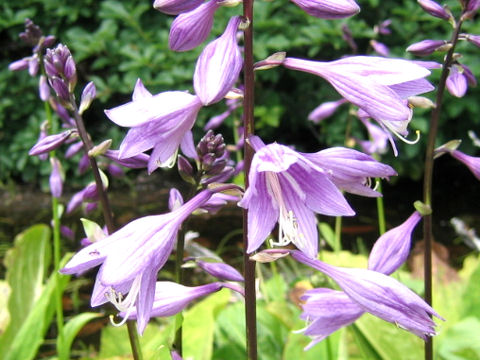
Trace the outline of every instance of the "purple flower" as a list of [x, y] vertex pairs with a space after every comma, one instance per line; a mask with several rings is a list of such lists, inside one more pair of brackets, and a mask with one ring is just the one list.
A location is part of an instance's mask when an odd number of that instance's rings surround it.
[[355, 214], [339, 190], [327, 175], [327, 171], [314, 164], [304, 154], [298, 153], [285, 146], [275, 143], [266, 145], [257, 137], [253, 136], [248, 140], [256, 152], [253, 158], [249, 178], [250, 185], [239, 203], [241, 207], [248, 209], [248, 253], [255, 251], [269, 235], [278, 220], [279, 226], [278, 242], [273, 244], [282, 246], [292, 243], [312, 258], [317, 256], [318, 243], [315, 213], [319, 213], [333, 216], [344, 215], [348, 216]]
[[450, 19], [451, 15], [440, 5], [434, 1], [432, 0], [417, 0], [420, 6], [428, 13], [433, 16], [447, 20]]
[[371, 251], [368, 262], [368, 268], [386, 275], [389, 275], [396, 271], [406, 260], [410, 251], [411, 241], [411, 236], [414, 229], [421, 219], [421, 215], [416, 210], [403, 224], [388, 231], [379, 237]]
[[228, 264], [216, 262], [207, 262], [200, 260], [196, 259], [195, 261], [199, 267], [209, 274], [221, 280], [243, 282], [244, 280], [243, 276], [234, 268]]
[[320, 271], [333, 279], [342, 289], [361, 309], [396, 325], [415, 334], [423, 339], [435, 335], [435, 323], [429, 316], [434, 316], [443, 320], [427, 303], [411, 290], [393, 278], [375, 271], [355, 268], [343, 268], [332, 266], [320, 261], [309, 258], [299, 251], [291, 251], [292, 255], [296, 260]]
[[477, 179], [480, 180], [480, 158], [478, 157], [474, 157], [457, 150], [452, 150], [454, 151], [450, 151], [450, 155], [458, 160], [467, 166]]
[[56, 149], [64, 143], [72, 134], [76, 134], [76, 131], [68, 130], [61, 133], [47, 136], [39, 138], [38, 142], [30, 149], [29, 154], [31, 156], [39, 155], [44, 154]]
[[325, 79], [346, 99], [366, 112], [382, 126], [401, 138], [408, 134], [407, 126], [411, 119], [412, 113], [405, 99], [411, 96], [431, 91], [434, 87], [423, 78], [431, 74], [427, 68], [411, 61], [378, 57], [356, 56], [348, 57], [332, 62], [320, 62], [290, 58], [284, 60], [283, 65], [288, 68], [308, 72], [319, 76]]
[[243, 65], [243, 59], [237, 43], [236, 35], [241, 19], [239, 15], [231, 18], [222, 36], [207, 45], [198, 58], [193, 79], [195, 92], [205, 106], [220, 101], [231, 89], [237, 80]]
[[120, 149], [119, 159], [131, 158], [153, 148], [148, 163], [148, 173], [153, 172], [156, 168], [165, 166], [172, 167], [175, 162], [178, 149], [186, 134], [192, 128], [202, 104], [198, 97], [182, 91], [171, 91], [163, 92], [153, 96], [144, 88], [142, 82], [138, 80], [133, 94], [132, 101], [123, 105], [105, 111], [107, 117], [118, 125], [131, 128], [122, 142]]
[[466, 40], [478, 47], [480, 47], [480, 35], [464, 34]]
[[360, 118], [360, 119], [367, 129], [369, 136], [370, 140], [356, 140], [364, 152], [368, 154], [384, 154], [387, 150], [387, 146], [389, 138], [387, 133], [383, 129], [376, 125], [372, 123], [367, 119]]
[[463, 73], [463, 69], [456, 66], [452, 65], [448, 76], [446, 82], [446, 87], [450, 94], [454, 96], [459, 98], [464, 96], [468, 88], [468, 82], [467, 78]]
[[443, 47], [448, 44], [448, 42], [444, 40], [424, 40], [417, 43], [415, 43], [407, 47], [406, 51], [418, 56], [426, 56], [431, 54], [438, 49]]
[[[166, 214], [144, 217], [133, 221], [109, 236], [80, 250], [61, 270], [62, 273], [79, 275], [92, 268], [101, 265], [98, 273], [95, 287], [91, 302], [93, 307], [110, 300], [119, 310], [125, 312], [125, 318], [129, 317], [135, 305], [139, 332], [142, 333], [151, 315], [154, 301], [157, 274], [167, 260], [174, 246], [179, 228], [187, 217], [210, 198], [213, 192], [205, 190], [176, 210]], [[124, 297], [127, 292], [128, 296]]]
[[303, 10], [310, 15], [318, 18], [329, 19], [333, 19], [344, 18], [352, 16], [358, 13], [360, 10], [359, 6], [352, 0], [290, 0], [295, 4]]
[[49, 182], [51, 193], [53, 197], [58, 198], [61, 196], [63, 188], [63, 183], [61, 165], [58, 159], [52, 157], [50, 160], [52, 168], [51, 173], [49, 178]]
[[102, 155], [122, 166], [133, 169], [138, 168], [142, 168], [147, 167], [149, 159], [149, 155], [142, 153], [129, 158], [119, 158], [119, 150], [108, 150]]
[[48, 85], [47, 79], [46, 76], [42, 75], [41, 75], [39, 79], [39, 96], [42, 101], [46, 101], [49, 99], [50, 95], [50, 88]]
[[338, 107], [347, 102], [345, 99], [340, 99], [340, 100], [322, 103], [316, 108], [308, 115], [308, 119], [314, 122], [314, 123], [318, 123], [326, 118], [331, 116], [336, 111]]
[[155, 9], [167, 14], [174, 15], [193, 10], [202, 4], [204, 0], [155, 0], [153, 6]]
[[388, 56], [390, 52], [387, 46], [384, 44], [375, 40], [371, 40], [370, 43], [375, 52], [382, 56], [386, 57]]
[[210, 0], [188, 12], [182, 13], [176, 17], [171, 26], [169, 37], [169, 46], [171, 50], [178, 51], [187, 51], [196, 47], [206, 40], [212, 28], [215, 12], [220, 6], [217, 0]]
[[384, 35], [390, 35], [391, 33], [391, 31], [389, 27], [390, 26], [392, 21], [389, 19], [387, 19], [382, 22], [374, 27], [374, 32], [377, 33]]

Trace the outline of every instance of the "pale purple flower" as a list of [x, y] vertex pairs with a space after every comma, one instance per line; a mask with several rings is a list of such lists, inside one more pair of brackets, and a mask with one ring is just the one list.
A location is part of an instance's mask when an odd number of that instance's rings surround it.
[[375, 40], [371, 40], [370, 43], [370, 44], [376, 53], [382, 56], [387, 57], [388, 57], [390, 52], [387, 46], [384, 44]]
[[137, 325], [140, 333], [142, 333], [152, 313], [154, 302], [156, 280], [158, 271], [163, 267], [173, 249], [178, 233], [183, 221], [194, 211], [209, 199], [212, 194], [210, 190], [204, 190], [182, 206], [176, 210], [166, 214], [143, 217], [133, 221], [109, 236], [81, 250], [61, 269], [62, 273], [79, 275], [92, 268], [101, 265], [97, 277], [91, 301], [93, 307], [108, 301], [112, 302], [119, 310], [125, 312], [125, 318], [129, 317], [135, 307], [135, 314], [138, 318]]
[[464, 35], [466, 40], [478, 47], [480, 47], [480, 35], [466, 34], [462, 34]]
[[146, 154], [142, 153], [136, 155], [128, 158], [119, 158], [119, 150], [112, 150], [108, 149], [103, 155], [107, 158], [125, 167], [134, 169], [139, 168], [143, 168], [147, 167], [150, 156]]
[[446, 9], [436, 2], [432, 0], [417, 0], [420, 6], [428, 13], [433, 16], [447, 20], [450, 19], [451, 15], [445, 10]]
[[459, 98], [464, 96], [468, 88], [468, 81], [466, 77], [463, 73], [463, 69], [459, 69], [457, 66], [453, 65], [450, 67], [450, 71], [446, 81], [446, 87], [450, 94], [454, 96]]
[[95, 183], [90, 183], [84, 188], [73, 195], [67, 205], [66, 213], [69, 214], [79, 207], [83, 202], [97, 200], [98, 193], [97, 188]]
[[467, 166], [473, 174], [479, 181], [480, 179], [480, 157], [474, 157], [457, 150], [452, 150], [454, 151], [450, 151], [451, 156], [455, 158]]
[[469, 19], [473, 18], [477, 11], [480, 7], [480, 0], [468, 0], [467, 3], [466, 10], [462, 17], [465, 19]]
[[443, 47], [448, 44], [448, 42], [444, 40], [428, 40], [428, 39], [413, 44], [408, 47], [407, 47], [406, 51], [418, 56], [426, 56], [431, 54], [438, 49]]
[[248, 253], [255, 251], [263, 242], [271, 232], [276, 222], [279, 222], [279, 240], [274, 244], [283, 246], [292, 243], [312, 258], [317, 255], [318, 241], [315, 213], [336, 216], [350, 216], [355, 214], [340, 191], [328, 177], [327, 171], [314, 164], [304, 154], [298, 153], [287, 147], [276, 143], [266, 145], [257, 137], [253, 136], [248, 140], [256, 152], [253, 158], [249, 178], [249, 186], [239, 204], [242, 208], [248, 208]]
[[350, 29], [347, 24], [343, 24], [342, 27], [342, 38], [345, 40], [352, 50], [353, 54], [357, 53], [358, 47], [355, 41], [354, 40], [353, 35]]
[[146, 90], [140, 80], [138, 80], [133, 94], [132, 101], [123, 105], [104, 111], [111, 121], [121, 126], [131, 127], [120, 146], [119, 159], [131, 158], [153, 148], [148, 163], [148, 173], [153, 172], [156, 168], [165, 166], [172, 167], [175, 163], [177, 151], [185, 136], [192, 128], [202, 104], [198, 97], [182, 91], [171, 91], [163, 92], [153, 96]]
[[390, 35], [391, 33], [391, 31], [389, 27], [390, 26], [392, 21], [389, 19], [383, 21], [374, 27], [374, 32], [384, 35]]
[[48, 85], [47, 78], [43, 75], [41, 75], [39, 79], [39, 96], [42, 101], [46, 101], [49, 99], [50, 95], [50, 88]]
[[421, 215], [416, 210], [406, 221], [399, 226], [392, 229], [381, 235], [375, 243], [369, 256], [368, 263], [368, 268], [386, 275], [389, 275], [396, 271], [406, 260], [410, 250], [412, 233], [418, 223], [421, 219]]
[[382, 126], [401, 138], [408, 134], [407, 126], [411, 119], [412, 112], [405, 100], [410, 96], [421, 94], [432, 90], [433, 86], [423, 78], [431, 74], [427, 68], [411, 61], [388, 58], [364, 56], [353, 56], [330, 62], [321, 62], [289, 58], [284, 59], [283, 65], [288, 68], [312, 73], [325, 79], [346, 99], [366, 112]]
[[321, 104], [317, 107], [308, 115], [308, 119], [315, 123], [318, 123], [326, 118], [327, 118], [334, 114], [338, 107], [347, 102], [345, 99], [341, 99], [336, 101], [325, 102]]
[[178, 51], [187, 51], [196, 47], [206, 40], [212, 28], [215, 11], [221, 6], [217, 0], [209, 0], [190, 11], [182, 13], [176, 17], [171, 26], [169, 37], [169, 46], [171, 50]]
[[238, 78], [243, 65], [243, 59], [237, 41], [236, 33], [241, 20], [241, 16], [236, 16], [231, 18], [224, 33], [218, 38], [206, 46], [198, 58], [193, 79], [195, 92], [205, 106], [219, 101], [231, 90]]
[[336, 19], [349, 17], [355, 15], [361, 10], [354, 0], [290, 0], [295, 4], [303, 10], [310, 15], [318, 18], [329, 19]]
[[29, 154], [30, 156], [34, 156], [44, 154], [56, 149], [66, 142], [68, 138], [77, 132], [72, 130], [68, 130], [61, 133], [47, 136], [39, 138], [38, 142], [30, 149]]
[[370, 122], [368, 119], [360, 118], [360, 119], [367, 129], [369, 136], [369, 140], [356, 140], [364, 152], [370, 154], [382, 154], [386, 153], [389, 139], [388, 135], [383, 129], [376, 125]]
[[155, 9], [167, 14], [174, 15], [193, 10], [202, 4], [204, 0], [154, 0], [153, 6]]
[[342, 291], [325, 288], [315, 288], [305, 292], [301, 299], [303, 301], [301, 318], [307, 321], [308, 325], [302, 332], [313, 339], [304, 349], [307, 350], [334, 332], [343, 327], [351, 324], [357, 320], [364, 312], [362, 307], [350, 299], [350, 297]]
[[227, 264], [219, 262], [209, 262], [203, 261], [199, 259], [194, 259], [197, 265], [206, 272], [211, 275], [221, 280], [230, 281], [234, 281], [243, 282], [244, 280], [243, 276], [234, 268]]
[[51, 193], [53, 197], [58, 198], [62, 195], [63, 185], [63, 177], [61, 168], [61, 164], [57, 158], [51, 157], [53, 158], [50, 158], [51, 167], [52, 167], [51, 173], [49, 179], [49, 184]]
[[429, 316], [434, 316], [443, 320], [441, 316], [421, 298], [411, 290], [393, 278], [375, 271], [355, 268], [342, 268], [329, 265], [321, 261], [310, 258], [298, 251], [291, 251], [292, 255], [296, 260], [322, 272], [333, 279], [340, 287], [359, 307], [368, 312], [415, 334], [423, 339], [435, 335], [435, 323]]
[[475, 87], [477, 85], [477, 81], [474, 75], [469, 67], [463, 64], [457, 64], [461, 67], [461, 71], [467, 80], [469, 86]]
[[96, 88], [94, 83], [93, 82], [89, 82], [84, 88], [82, 92], [80, 105], [79, 108], [79, 113], [81, 114], [86, 110], [87, 110], [92, 102], [96, 97]]
[[75, 239], [75, 234], [73, 230], [69, 227], [65, 225], [61, 225], [60, 227], [60, 231], [63, 236], [68, 239], [72, 241]]

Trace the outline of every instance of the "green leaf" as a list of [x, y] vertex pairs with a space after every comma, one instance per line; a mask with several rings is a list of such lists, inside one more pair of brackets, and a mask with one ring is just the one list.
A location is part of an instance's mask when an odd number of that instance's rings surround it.
[[183, 354], [186, 359], [191, 358], [197, 360], [208, 360], [212, 358], [215, 327], [216, 319], [218, 314], [227, 304], [231, 296], [231, 291], [225, 289], [211, 295], [194, 306], [184, 314], [183, 331]]
[[468, 317], [457, 323], [446, 331], [445, 337], [438, 347], [438, 354], [441, 359], [450, 360], [462, 360], [466, 359], [473, 360], [480, 360], [480, 343], [478, 340], [480, 337], [480, 319], [473, 317]]
[[[70, 319], [65, 325], [63, 329], [63, 338], [58, 338], [57, 347], [58, 354], [60, 359], [70, 359], [70, 349], [74, 339], [78, 333], [84, 326], [88, 322], [93, 319], [102, 316], [102, 314], [85, 312], [77, 315]], [[62, 343], [59, 339], [63, 339]]]
[[321, 237], [325, 240], [328, 245], [333, 249], [335, 248], [335, 234], [332, 228], [329, 224], [324, 222], [320, 222], [318, 225]]
[[7, 354], [15, 338], [22, 327], [33, 308], [42, 295], [43, 288], [44, 276], [49, 265], [50, 253], [49, 246], [50, 230], [48, 226], [44, 225], [34, 225], [17, 236], [14, 241], [14, 247], [7, 251], [4, 262], [7, 269], [6, 276], [6, 281], [12, 290], [8, 302], [8, 310], [10, 314], [10, 322], [8, 327], [0, 339], [0, 354]]

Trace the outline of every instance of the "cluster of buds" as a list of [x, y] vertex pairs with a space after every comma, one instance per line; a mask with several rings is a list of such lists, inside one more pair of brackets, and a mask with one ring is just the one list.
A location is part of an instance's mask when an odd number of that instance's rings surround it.
[[73, 93], [77, 80], [76, 66], [72, 56], [68, 47], [62, 44], [58, 44], [54, 49], [47, 49], [45, 57], [45, 70], [50, 84], [57, 96], [64, 106], [69, 106], [70, 96]]
[[209, 130], [203, 138], [201, 139], [196, 148], [200, 164], [200, 168], [205, 175], [212, 176], [221, 173], [225, 167], [227, 162], [225, 158], [226, 152], [226, 145], [222, 135], [220, 134], [215, 135], [212, 130]]

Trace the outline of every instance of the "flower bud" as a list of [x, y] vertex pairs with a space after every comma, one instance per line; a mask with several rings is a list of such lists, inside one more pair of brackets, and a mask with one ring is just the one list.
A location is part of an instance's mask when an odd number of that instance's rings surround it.
[[79, 108], [79, 115], [83, 114], [84, 111], [88, 109], [93, 100], [95, 99], [96, 95], [96, 88], [94, 83], [93, 82], [89, 82], [85, 87], [82, 92], [81, 98], [81, 102]]
[[466, 78], [469, 86], [475, 87], [477, 85], [477, 81], [474, 74], [472, 72], [469, 67], [463, 64], [459, 64], [462, 69], [463, 74]]
[[29, 59], [31, 58], [24, 58], [10, 63], [8, 67], [10, 71], [19, 71], [27, 69], [29, 66]]
[[457, 66], [453, 65], [450, 69], [450, 72], [447, 78], [446, 82], [446, 86], [450, 94], [456, 97], [463, 97], [467, 91], [468, 85], [466, 76], [462, 73], [464, 72], [459, 70]]
[[352, 0], [292, 0], [292, 2], [298, 6], [303, 10], [310, 15], [318, 18], [327, 19], [333, 19], [344, 18], [352, 16], [358, 13], [360, 10], [359, 6]]
[[43, 75], [41, 75], [39, 79], [39, 94], [40, 98], [42, 101], [46, 101], [49, 99], [50, 95], [50, 88], [48, 85], [46, 77]]
[[209, 274], [221, 280], [230, 281], [236, 281], [243, 282], [244, 280], [243, 276], [234, 268], [228, 264], [215, 262], [208, 262], [200, 260], [195, 260], [198, 266]]
[[215, 12], [219, 6], [216, 0], [209, 0], [189, 12], [180, 14], [172, 23], [169, 36], [169, 49], [176, 51], [187, 51], [193, 49], [206, 40], [212, 28]]
[[204, 0], [155, 0], [153, 6], [157, 10], [166, 14], [172, 15], [176, 15], [193, 10], [202, 4]]
[[102, 155], [110, 148], [112, 143], [112, 139], [108, 139], [97, 145], [93, 147], [93, 148], [88, 151], [88, 156], [91, 157], [98, 157], [96, 156]]
[[33, 77], [34, 75], [35, 77], [38, 72], [39, 66], [39, 59], [37, 55], [33, 55], [35, 56], [31, 57], [28, 63], [28, 67], [29, 75]]
[[420, 108], [428, 109], [431, 108], [435, 108], [435, 104], [428, 98], [421, 96], [412, 96], [408, 98], [408, 100], [409, 104], [415, 107]]
[[342, 38], [345, 40], [352, 50], [353, 53], [356, 53], [358, 49], [358, 47], [354, 40], [352, 33], [350, 29], [347, 25], [348, 24], [343, 24], [342, 27]]
[[83, 142], [81, 141], [77, 141], [69, 146], [66, 151], [64, 156], [67, 158], [67, 159], [72, 157], [82, 150], [83, 146]]
[[463, 14], [462, 19], [462, 20], [469, 19], [473, 18], [477, 11], [480, 7], [480, 0], [468, 0], [468, 3], [466, 8], [466, 12]]
[[169, 193], [168, 206], [168, 207], [170, 211], [174, 211], [180, 208], [183, 204], [184, 203], [183, 198], [180, 192], [175, 188], [171, 188]]
[[241, 16], [236, 16], [231, 18], [224, 33], [218, 38], [206, 46], [197, 60], [194, 76], [194, 90], [204, 106], [220, 101], [232, 88], [237, 80], [243, 65], [243, 59], [237, 41], [236, 33], [241, 20]]
[[67, 102], [69, 101], [70, 92], [68, 86], [65, 82], [64, 80], [59, 77], [54, 76], [49, 79], [50, 84], [60, 101]]
[[33, 46], [37, 44], [40, 40], [42, 36], [42, 32], [39, 26], [35, 25], [31, 19], [27, 18], [26, 18], [24, 22], [25, 24], [25, 31], [19, 34], [20, 39], [28, 44]]
[[63, 177], [61, 169], [61, 165], [58, 159], [53, 157], [50, 160], [52, 168], [52, 170], [49, 178], [49, 182], [51, 193], [53, 197], [58, 198], [61, 196], [63, 188]]
[[371, 40], [370, 43], [375, 52], [382, 56], [387, 57], [388, 57], [389, 53], [389, 50], [387, 46], [386, 45], [375, 40]]
[[308, 119], [315, 123], [318, 123], [324, 119], [330, 117], [336, 111], [339, 106], [347, 102], [344, 98], [339, 100], [330, 102], [326, 102], [321, 104], [316, 108], [308, 115]]
[[440, 50], [444, 51], [448, 51], [448, 49], [452, 45], [444, 40], [424, 40], [417, 43], [411, 45], [405, 50], [411, 53], [418, 56], [426, 56], [431, 54], [435, 51]]
[[182, 155], [178, 155], [177, 160], [177, 164], [179, 173], [183, 180], [191, 184], [196, 184], [196, 182], [194, 178], [194, 171], [192, 166], [188, 160], [184, 157]]
[[71, 136], [73, 132], [71, 129], [62, 133], [53, 135], [47, 136], [41, 139], [29, 150], [29, 155], [34, 156], [46, 153], [56, 149], [60, 146]]
[[451, 14], [450, 14], [440, 5], [434, 1], [432, 0], [418, 0], [419, 5], [423, 8], [422, 9], [431, 15], [440, 18], [447, 20], [451, 19]]

